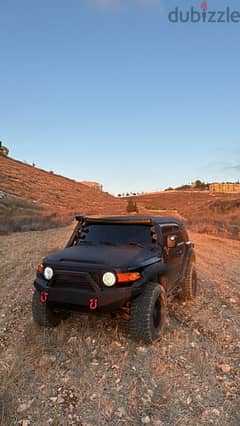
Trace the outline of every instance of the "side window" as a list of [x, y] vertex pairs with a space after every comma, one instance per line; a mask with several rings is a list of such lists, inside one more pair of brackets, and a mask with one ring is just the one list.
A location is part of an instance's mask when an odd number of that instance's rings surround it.
[[177, 244], [184, 242], [186, 240], [184, 230], [181, 226], [181, 228], [177, 225], [174, 224], [170, 225], [161, 225], [160, 227], [163, 238], [163, 245], [166, 246], [167, 244], [167, 237], [169, 236], [176, 235], [177, 237]]
[[180, 226], [174, 225], [173, 228], [173, 235], [176, 235], [177, 239], [177, 241], [176, 239], [178, 245], [180, 243], [183, 242], [183, 236], [179, 227]]
[[184, 235], [182, 227], [181, 228], [177, 226], [175, 228], [175, 234], [177, 237], [177, 244], [179, 244], [185, 241]]
[[163, 245], [166, 246], [167, 244], [167, 237], [173, 235], [177, 235], [177, 234], [179, 230], [178, 226], [172, 225], [166, 225], [162, 226], [164, 225], [160, 226], [161, 231], [163, 238]]

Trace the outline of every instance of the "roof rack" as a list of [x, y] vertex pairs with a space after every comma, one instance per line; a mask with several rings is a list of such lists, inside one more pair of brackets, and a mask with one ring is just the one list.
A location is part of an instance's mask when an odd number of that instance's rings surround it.
[[141, 224], [152, 225], [152, 219], [150, 218], [134, 216], [119, 216], [99, 217], [91, 217], [79, 216], [80, 215], [76, 216], [76, 220], [80, 222], [96, 223], [113, 224]]

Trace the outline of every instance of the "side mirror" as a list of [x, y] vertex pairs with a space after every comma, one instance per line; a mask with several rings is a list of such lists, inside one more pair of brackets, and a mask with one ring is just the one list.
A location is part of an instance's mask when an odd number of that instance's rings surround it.
[[169, 235], [167, 238], [167, 248], [175, 248], [177, 244], [177, 236], [175, 235]]

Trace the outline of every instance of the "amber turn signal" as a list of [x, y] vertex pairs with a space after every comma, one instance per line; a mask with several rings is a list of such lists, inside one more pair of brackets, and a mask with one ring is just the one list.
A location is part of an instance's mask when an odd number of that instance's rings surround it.
[[136, 272], [132, 272], [134, 273], [117, 273], [117, 277], [118, 283], [123, 283], [130, 282], [138, 280], [141, 276], [140, 273]]
[[43, 264], [39, 264], [37, 268], [37, 272], [41, 274], [43, 273], [44, 269], [44, 268]]

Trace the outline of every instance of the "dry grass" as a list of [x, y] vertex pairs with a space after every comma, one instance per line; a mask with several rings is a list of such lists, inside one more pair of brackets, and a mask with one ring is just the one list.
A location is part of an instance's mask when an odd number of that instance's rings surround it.
[[21, 198], [8, 196], [8, 197], [0, 199], [0, 235], [8, 234], [14, 232], [24, 232], [34, 230], [42, 230], [51, 228], [55, 228], [60, 225], [60, 226], [64, 226], [68, 223], [57, 220], [56, 214], [52, 213], [53, 214], [48, 215], [38, 206], [28, 201]]
[[64, 222], [75, 216], [75, 214], [117, 214], [126, 212], [126, 201], [118, 199], [106, 193], [82, 184], [79, 182], [22, 163], [9, 158], [0, 157], [0, 190], [16, 196], [21, 197], [42, 208], [47, 216], [55, 214], [58, 221]]
[[[126, 314], [120, 311], [114, 318], [109, 315], [74, 315], [55, 329], [40, 329], [32, 322], [31, 313], [32, 282], [36, 265], [43, 255], [63, 245], [70, 228], [39, 232], [19, 234], [1, 237], [2, 261], [0, 295], [3, 302], [0, 309], [0, 332], [1, 354], [0, 372], [1, 418], [3, 426], [18, 424], [44, 425], [140, 425], [149, 417], [151, 425], [197, 425], [238, 426], [240, 401], [239, 334], [240, 321], [239, 316], [240, 301], [239, 280], [239, 242], [200, 235], [193, 235], [197, 250], [199, 276], [202, 287], [201, 294], [195, 302], [181, 303], [177, 300], [169, 305], [169, 318], [165, 333], [161, 340], [148, 347], [137, 344], [130, 339]], [[20, 413], [19, 406], [25, 409]]]
[[168, 192], [148, 194], [136, 197], [137, 205], [143, 210], [145, 209], [146, 213], [151, 214], [164, 215], [169, 214], [175, 216], [179, 216], [184, 219], [188, 227], [196, 232], [215, 235], [223, 237], [228, 237], [234, 239], [240, 239], [240, 194], [213, 194], [207, 191], [198, 191], [194, 192], [184, 191], [172, 191]]

